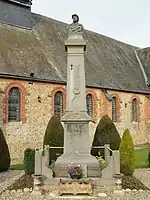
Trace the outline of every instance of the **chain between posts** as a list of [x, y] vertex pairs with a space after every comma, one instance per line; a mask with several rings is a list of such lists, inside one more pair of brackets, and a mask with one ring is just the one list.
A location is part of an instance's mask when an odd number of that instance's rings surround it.
[[[103, 148], [107, 147], [108, 150], [112, 152], [114, 151], [111, 149], [110, 148], [107, 144], [106, 146], [99, 146], [90, 147], [90, 149], [105, 149]], [[57, 147], [47, 146], [41, 151], [43, 152], [47, 149], [62, 149], [65, 147]]]

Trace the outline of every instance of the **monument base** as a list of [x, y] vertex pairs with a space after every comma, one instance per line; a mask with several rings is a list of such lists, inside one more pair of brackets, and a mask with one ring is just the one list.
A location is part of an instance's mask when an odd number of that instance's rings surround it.
[[85, 177], [101, 177], [102, 175], [102, 171], [100, 167], [100, 165], [97, 159], [93, 156], [89, 154], [72, 154], [70, 155], [64, 154], [58, 158], [55, 164], [54, 172], [55, 170], [56, 177], [68, 177], [68, 168], [71, 164], [75, 164], [76, 165], [80, 164], [80, 165], [85, 167], [85, 169], [83, 169], [83, 174], [84, 172]]

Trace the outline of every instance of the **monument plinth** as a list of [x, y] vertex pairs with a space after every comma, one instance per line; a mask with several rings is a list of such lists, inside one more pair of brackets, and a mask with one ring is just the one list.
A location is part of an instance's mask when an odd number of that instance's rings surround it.
[[68, 30], [68, 38], [66, 42], [65, 41], [65, 46], [67, 54], [67, 94], [66, 111], [65, 115], [61, 119], [64, 123], [64, 150], [63, 155], [58, 158], [55, 164], [55, 172], [57, 177], [68, 177], [67, 170], [68, 166], [72, 163], [87, 166], [87, 177], [101, 177], [101, 172], [98, 160], [90, 154], [89, 139], [89, 122], [93, 119], [87, 114], [86, 101], [85, 74], [84, 59], [84, 55], [86, 48], [86, 43], [83, 37], [83, 26], [77, 22], [79, 22], [79, 17], [76, 15], [72, 15], [73, 23], [69, 25]]

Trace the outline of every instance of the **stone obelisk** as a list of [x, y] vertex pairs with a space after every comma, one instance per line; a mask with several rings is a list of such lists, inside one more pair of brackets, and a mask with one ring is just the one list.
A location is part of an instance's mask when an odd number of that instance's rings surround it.
[[89, 122], [91, 121], [91, 117], [87, 114], [86, 101], [85, 75], [84, 59], [84, 55], [86, 48], [86, 43], [83, 37], [83, 28], [82, 24], [79, 24], [79, 18], [76, 14], [72, 15], [73, 23], [69, 25], [68, 30], [68, 38], [66, 42], [65, 41], [65, 46], [67, 54], [67, 94], [66, 111], [65, 115], [61, 119], [64, 123], [64, 150], [63, 155], [58, 158], [55, 164], [55, 171], [57, 177], [64, 177], [68, 176], [67, 173], [67, 168], [71, 163], [83, 165], [87, 167], [87, 177], [93, 177], [97, 176], [97, 177], [101, 176], [101, 172], [98, 160], [90, 154], [89, 141]]

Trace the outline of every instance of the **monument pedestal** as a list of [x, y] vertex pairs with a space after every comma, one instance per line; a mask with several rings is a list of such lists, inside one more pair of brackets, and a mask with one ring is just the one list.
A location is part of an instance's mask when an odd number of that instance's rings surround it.
[[68, 167], [72, 164], [78, 165], [79, 164], [82, 166], [86, 167], [86, 177], [101, 177], [101, 171], [100, 166], [98, 161], [95, 157], [90, 154], [89, 139], [89, 122], [91, 118], [86, 114], [88, 113], [83, 111], [81, 112], [73, 112], [69, 111], [65, 113], [67, 114], [61, 119], [64, 123], [64, 130], [65, 134], [64, 139], [64, 154], [58, 158], [55, 164], [55, 169], [56, 177], [68, 177]]
[[[56, 177], [67, 177], [69, 176], [67, 172], [68, 170], [68, 166], [72, 164], [70, 163], [73, 163], [77, 165], [80, 164], [82, 166], [86, 166], [87, 168], [87, 177], [101, 177], [102, 175], [99, 164], [97, 161], [97, 159], [92, 156], [88, 154], [81, 154], [83, 155], [76, 154], [72, 155], [74, 154], [66, 155], [65, 154], [58, 158], [58, 159], [56, 163], [55, 170]], [[84, 168], [83, 170], [83, 175], [84, 173]]]

